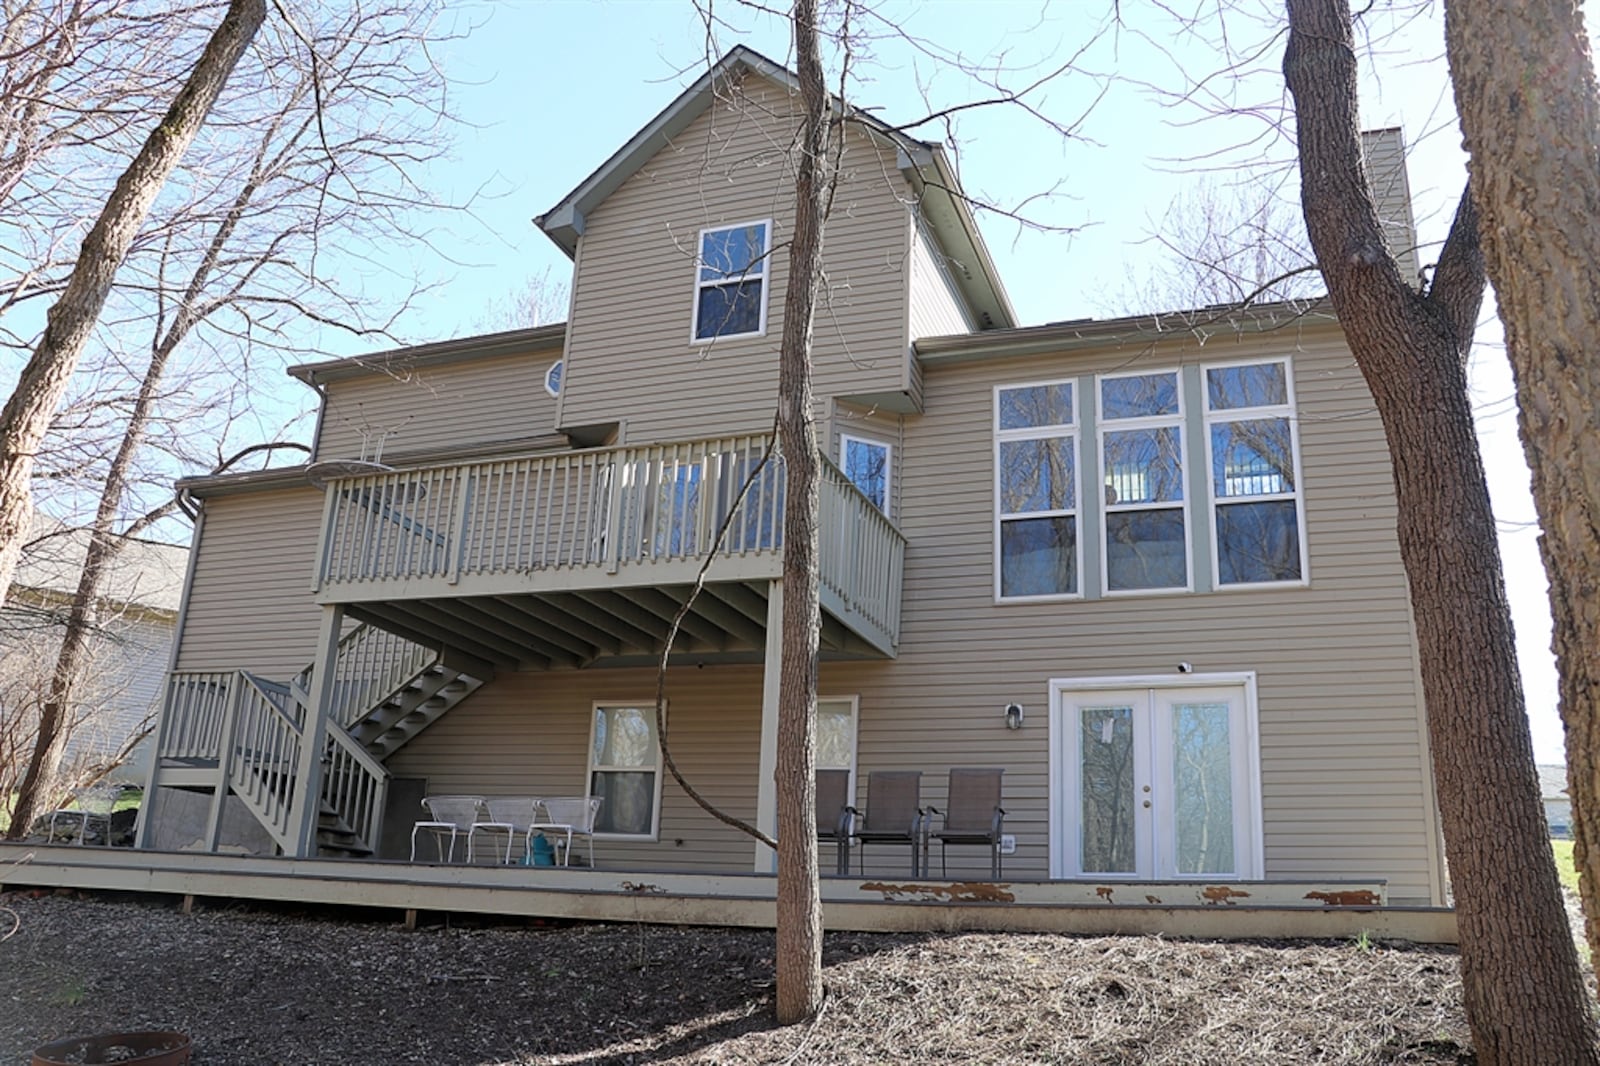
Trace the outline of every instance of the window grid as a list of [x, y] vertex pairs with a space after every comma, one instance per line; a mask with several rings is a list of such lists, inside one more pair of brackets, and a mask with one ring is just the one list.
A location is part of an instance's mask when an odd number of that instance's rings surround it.
[[[1097, 376], [1095, 380], [1096, 428], [1099, 457], [1097, 490], [1106, 494], [1098, 528], [1102, 594], [1109, 597], [1190, 592], [1194, 587], [1192, 532], [1187, 486], [1189, 469], [1185, 428], [1187, 416], [1181, 372], [1176, 367]], [[1182, 526], [1184, 581], [1180, 584], [1113, 586], [1110, 529], [1115, 515], [1176, 511]], [[1144, 431], [1170, 430], [1176, 449], [1175, 498], [1148, 500], [1148, 484], [1140, 481], [1138, 471], [1111, 469], [1107, 438]], [[1107, 384], [1140, 378], [1172, 380], [1172, 411], [1146, 415], [1107, 414], [1105, 398]]]
[[[1217, 589], [1246, 589], [1279, 586], [1303, 586], [1308, 580], [1306, 533], [1292, 364], [1286, 359], [1265, 358], [1206, 364], [1201, 367], [1201, 389], [1207, 466], [1206, 482], [1212, 529], [1212, 567]], [[1221, 513], [1234, 506], [1293, 501], [1295, 508], [1297, 577], [1277, 580], [1223, 580]], [[1241, 492], [1218, 495], [1214, 427], [1265, 421], [1280, 419], [1287, 423], [1290, 489], [1272, 488], [1274, 479], [1281, 485], [1284, 472], [1274, 469], [1269, 460], [1255, 456], [1262, 461], [1230, 476], [1226, 456], [1222, 472], [1224, 481], [1238, 481]], [[1237, 368], [1281, 366], [1284, 398], [1280, 403], [1256, 402], [1213, 408], [1210, 372]]]
[[[1082, 598], [1082, 531], [1079, 517], [1081, 509], [1081, 468], [1078, 445], [1077, 383], [1072, 379], [1007, 384], [994, 389], [995, 478], [994, 571], [994, 593], [997, 600], [1012, 602], [1027, 601], [1031, 602]], [[1062, 518], [1073, 520], [1074, 540], [1072, 547], [1070, 588], [1066, 591], [1022, 594], [1006, 594], [1006, 560], [1002, 549], [1007, 523]], [[1006, 510], [1003, 490], [1005, 443], [1021, 441], [1049, 441], [1064, 440], [1071, 469], [1072, 507], [1029, 510]], [[1066, 421], [1002, 429], [1004, 394], [1029, 389], [1065, 389], [1071, 411]]]

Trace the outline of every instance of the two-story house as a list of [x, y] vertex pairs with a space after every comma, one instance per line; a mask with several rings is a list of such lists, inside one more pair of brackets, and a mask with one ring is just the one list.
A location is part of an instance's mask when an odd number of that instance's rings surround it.
[[[1438, 907], [1445, 892], [1414, 639], [1396, 534], [1390, 459], [1371, 398], [1328, 311], [1286, 306], [1020, 327], [944, 152], [859, 115], [844, 127], [839, 182], [825, 241], [826, 287], [815, 330], [816, 411], [826, 458], [821, 504], [820, 765], [851, 771], [852, 798], [870, 812], [872, 771], [921, 770], [921, 802], [943, 808], [950, 767], [1002, 767], [1007, 884], [1069, 888], [1091, 901], [1174, 903], [1149, 885], [1208, 885], [1206, 898], [1328, 900], [1344, 881], [1366, 886], [1351, 898]], [[309, 465], [183, 481], [200, 514], [141, 844], [312, 857], [335, 822], [344, 855], [403, 862], [422, 794], [600, 796], [596, 870], [697, 877], [703, 895], [728, 891], [721, 876], [770, 871], [771, 853], [700, 809], [664, 771], [654, 717], [657, 659], [720, 528], [725, 534], [673, 647], [666, 689], [671, 752], [693, 786], [718, 807], [772, 831], [783, 484], [781, 456], [769, 460], [793, 197], [787, 148], [799, 113], [789, 72], [741, 47], [681, 95], [537, 223], [575, 262], [568, 322], [293, 368], [323, 401]], [[880, 847], [864, 853], [866, 877], [908, 880], [904, 852]], [[951, 876], [987, 878], [988, 855], [954, 849]]]

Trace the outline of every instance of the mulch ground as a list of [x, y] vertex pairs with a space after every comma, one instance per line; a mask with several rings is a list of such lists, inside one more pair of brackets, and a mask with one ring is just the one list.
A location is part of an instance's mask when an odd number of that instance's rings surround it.
[[825, 958], [828, 1005], [812, 1024], [779, 1029], [772, 1022], [773, 939], [770, 932], [613, 925], [530, 926], [451, 920], [409, 932], [385, 914], [200, 907], [186, 916], [168, 899], [109, 899], [66, 893], [0, 896], [0, 953], [0, 1066], [28, 1063], [31, 1049], [51, 1039], [110, 1030], [178, 1028], [194, 1038], [194, 1066], [424, 1063], [468, 1066], [669, 1063], [749, 1064], [1068, 1063], [1090, 1066], [1238, 1066], [1242, 1064], [1470, 1064], [1456, 956], [1452, 951], [1384, 943], [1216, 942], [998, 934], [828, 935]]

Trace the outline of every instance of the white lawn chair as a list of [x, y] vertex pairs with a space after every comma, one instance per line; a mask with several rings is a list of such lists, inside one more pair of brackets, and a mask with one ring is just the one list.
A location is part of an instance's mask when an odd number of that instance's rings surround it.
[[91, 824], [98, 822], [104, 825], [104, 843], [109, 847], [111, 843], [111, 818], [116, 805], [126, 787], [120, 784], [102, 784], [71, 789], [75, 806], [56, 810], [51, 813], [47, 834], [47, 843], [54, 842], [59, 819], [78, 819], [79, 829], [76, 843], [84, 846]]
[[534, 797], [486, 797], [483, 802], [488, 816], [483, 820], [473, 822], [468, 834], [468, 864], [474, 863], [474, 839], [480, 831], [492, 834], [504, 833], [506, 837], [504, 863], [511, 864], [512, 849], [518, 834], [523, 834], [525, 849], [530, 846], [530, 839], [540, 800]]
[[[480, 796], [433, 796], [422, 799], [422, 804], [431, 816], [431, 820], [415, 821], [411, 839], [411, 861], [416, 862], [418, 833], [426, 832], [434, 836], [440, 862], [453, 862], [455, 840], [458, 836], [467, 837], [470, 845], [471, 828], [478, 819], [483, 800]], [[447, 836], [449, 842], [448, 851], [442, 842]]]
[[600, 797], [556, 797], [543, 799], [540, 804], [548, 820], [534, 823], [533, 828], [548, 836], [557, 853], [557, 865], [570, 866], [570, 851], [574, 837], [587, 838], [589, 866], [594, 867], [593, 837], [595, 821], [602, 801]]

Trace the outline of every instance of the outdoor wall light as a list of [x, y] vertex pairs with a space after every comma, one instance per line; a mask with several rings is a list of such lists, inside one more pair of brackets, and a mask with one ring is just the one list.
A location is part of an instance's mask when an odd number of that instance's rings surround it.
[[1004, 719], [1007, 728], [1013, 730], [1020, 729], [1024, 721], [1025, 713], [1023, 706], [1018, 703], [1010, 703], [1004, 709]]

